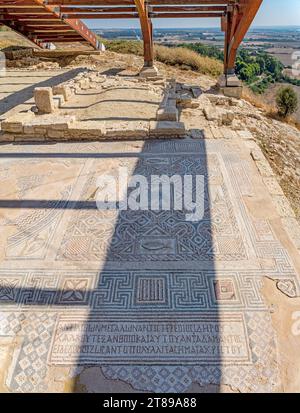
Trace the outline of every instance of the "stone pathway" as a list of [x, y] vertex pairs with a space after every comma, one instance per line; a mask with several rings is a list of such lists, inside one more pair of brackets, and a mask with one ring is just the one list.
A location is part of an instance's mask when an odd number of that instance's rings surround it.
[[[140, 142], [60, 143], [49, 145], [0, 145], [0, 390], [11, 392], [56, 391], [136, 391], [169, 392], [201, 391], [201, 386], [215, 384], [215, 391], [269, 392], [282, 390], [281, 353], [272, 319], [272, 310], [261, 289], [266, 279], [275, 281], [278, 291], [291, 299], [299, 295], [300, 253], [283, 225], [289, 214], [276, 190], [277, 186], [265, 160], [256, 155], [258, 149], [252, 139], [193, 139]], [[96, 207], [97, 178], [104, 174], [117, 175], [119, 167], [128, 168], [131, 174], [152, 175], [196, 174], [205, 176], [205, 217], [197, 222], [187, 221], [183, 211], [99, 211]]]

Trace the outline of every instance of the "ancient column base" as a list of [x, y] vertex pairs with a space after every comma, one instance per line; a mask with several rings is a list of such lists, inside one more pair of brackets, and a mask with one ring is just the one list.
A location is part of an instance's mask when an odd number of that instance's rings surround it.
[[242, 97], [242, 84], [235, 74], [224, 74], [220, 76], [220, 77], [217, 84], [220, 90], [225, 96], [232, 97], [239, 99]]
[[140, 77], [147, 78], [152, 78], [157, 77], [159, 76], [159, 72], [156, 66], [144, 66], [141, 70], [139, 74]]

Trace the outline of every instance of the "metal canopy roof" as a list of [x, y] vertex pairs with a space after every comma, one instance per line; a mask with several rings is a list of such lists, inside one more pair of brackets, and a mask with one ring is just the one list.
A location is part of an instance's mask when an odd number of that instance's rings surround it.
[[27, 37], [41, 47], [45, 42], [62, 42], [85, 41], [91, 44], [96, 49], [99, 44], [96, 35], [79, 19], [127, 19], [136, 18], [140, 21], [144, 44], [144, 58], [146, 66], [153, 66], [153, 36], [152, 19], [163, 18], [219, 18], [221, 27], [225, 34], [225, 72], [233, 70], [237, 50], [252, 22], [263, 0], [147, 0], [22, 0], [0, 0], [0, 23], [4, 24]]

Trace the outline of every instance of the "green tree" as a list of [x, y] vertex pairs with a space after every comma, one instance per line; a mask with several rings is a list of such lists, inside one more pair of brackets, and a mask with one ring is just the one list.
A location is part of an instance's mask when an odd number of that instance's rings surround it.
[[298, 106], [298, 98], [296, 92], [289, 86], [282, 88], [278, 91], [276, 98], [276, 102], [278, 109], [279, 114], [285, 118], [288, 116], [292, 114], [297, 110]]

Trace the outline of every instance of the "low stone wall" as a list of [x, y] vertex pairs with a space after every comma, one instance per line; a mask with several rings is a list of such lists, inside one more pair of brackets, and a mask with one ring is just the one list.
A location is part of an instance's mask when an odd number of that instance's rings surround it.
[[2, 122], [2, 132], [0, 136], [0, 141], [4, 142], [11, 141], [38, 141], [73, 140], [100, 140], [123, 139], [145, 139], [155, 137], [181, 137], [185, 136], [187, 132], [182, 122], [157, 121], [141, 121], [117, 123], [115, 127], [106, 127], [105, 121], [77, 121], [75, 116], [59, 116], [55, 114], [36, 115], [28, 112], [26, 113], [20, 113]]
[[[233, 124], [235, 117], [238, 112], [239, 100], [214, 94], [203, 93], [198, 86], [179, 83], [174, 79], [161, 79], [153, 81], [153, 85], [160, 88], [163, 92], [163, 97], [156, 113], [156, 119], [129, 121], [119, 121], [113, 124], [104, 120], [92, 120], [84, 121], [77, 119], [75, 115], [62, 115], [59, 109], [76, 94], [83, 90], [94, 89], [106, 90], [115, 86], [115, 78], [86, 69], [73, 79], [50, 88], [36, 88], [34, 92], [36, 106], [31, 111], [17, 114], [5, 120], [1, 124], [0, 142], [19, 142], [81, 140], [97, 141], [102, 140], [164, 138], [177, 138], [189, 136], [193, 138], [201, 138], [228, 137], [233, 135], [235, 131], [225, 128], [229, 126], [233, 128]], [[184, 122], [179, 122], [181, 110], [194, 109], [205, 121], [205, 127], [193, 130], [186, 127]], [[146, 82], [149, 86], [149, 80], [134, 77], [131, 82]]]
[[196, 100], [201, 94], [201, 89], [195, 86], [192, 86], [176, 83], [175, 79], [171, 79], [167, 85], [164, 97], [161, 103], [157, 112], [157, 121], [173, 121], [178, 122], [180, 114], [180, 109], [193, 108], [198, 108], [200, 103]]
[[[96, 89], [102, 84], [103, 90], [113, 86], [113, 80], [106, 76], [94, 71], [84, 70], [73, 79], [53, 87], [35, 88], [34, 95], [36, 106], [30, 111], [12, 116], [1, 123], [1, 130], [0, 141], [25, 141], [83, 140], [141, 139], [154, 138], [183, 137], [187, 134], [184, 123], [178, 121], [178, 110], [176, 106], [184, 103], [184, 98], [176, 92], [177, 85], [175, 80], [155, 80], [154, 83], [165, 87], [165, 97], [158, 110], [156, 120], [142, 121], [124, 121], [118, 122], [114, 125], [108, 124], [104, 121], [81, 121], [70, 115], [60, 115], [58, 109], [63, 107], [64, 103], [70, 100], [74, 94], [78, 94], [81, 90]], [[170, 107], [174, 110], [176, 117], [162, 116], [160, 112], [167, 114]], [[134, 80], [138, 82], [144, 82], [143, 78]]]
[[33, 55], [33, 49], [31, 48], [21, 48], [23, 49], [10, 50], [4, 51], [5, 57], [10, 60], [16, 60], [25, 57], [32, 57]]

